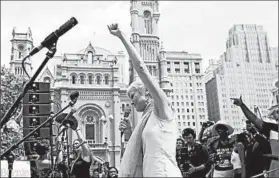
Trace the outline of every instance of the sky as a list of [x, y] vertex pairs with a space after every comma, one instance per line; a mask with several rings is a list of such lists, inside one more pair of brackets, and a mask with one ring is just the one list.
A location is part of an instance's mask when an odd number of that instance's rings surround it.
[[[1, 1], [1, 65], [9, 65], [10, 60], [11, 42], [13, 27], [16, 27], [16, 32], [26, 32], [29, 26], [31, 28], [34, 46], [38, 46], [43, 39], [72, 17], [74, 17], [78, 20], [78, 24], [60, 38], [58, 42], [56, 55], [60, 55], [64, 53], [74, 53], [86, 48], [90, 41], [93, 45], [104, 48], [114, 53], [118, 51], [126, 51], [120, 40], [110, 34], [106, 25], [113, 23], [118, 23], [123, 32], [129, 37], [131, 33], [130, 21], [131, 22], [130, 11], [130, 1]], [[278, 47], [278, 1], [182, 1], [159, 1], [159, 10], [161, 14], [159, 22], [159, 37], [167, 51], [186, 51], [189, 53], [198, 53], [202, 55], [203, 61], [203, 70], [207, 67], [209, 59], [219, 59], [219, 57], [225, 50], [225, 43], [228, 36], [229, 29], [235, 24], [254, 24], [263, 25], [264, 29], [268, 34], [269, 41], [271, 47]], [[38, 67], [45, 57], [47, 50], [44, 49], [37, 54], [33, 56], [32, 61], [34, 69]]]

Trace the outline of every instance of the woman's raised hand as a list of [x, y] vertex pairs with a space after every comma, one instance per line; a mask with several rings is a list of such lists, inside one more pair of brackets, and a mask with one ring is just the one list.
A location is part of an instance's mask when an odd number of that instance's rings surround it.
[[110, 33], [118, 37], [122, 36], [121, 35], [121, 32], [119, 28], [118, 29], [118, 24], [117, 23], [115, 24], [108, 25], [108, 30], [109, 28]]

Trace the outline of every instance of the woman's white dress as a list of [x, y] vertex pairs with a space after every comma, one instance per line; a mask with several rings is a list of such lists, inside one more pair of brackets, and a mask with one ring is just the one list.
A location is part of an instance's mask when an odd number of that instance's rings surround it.
[[176, 158], [175, 159], [176, 151], [177, 127], [176, 119], [168, 120], [163, 120], [158, 117], [152, 112], [143, 131], [142, 135], [143, 145], [143, 177], [182, 177], [181, 173], [177, 165]]

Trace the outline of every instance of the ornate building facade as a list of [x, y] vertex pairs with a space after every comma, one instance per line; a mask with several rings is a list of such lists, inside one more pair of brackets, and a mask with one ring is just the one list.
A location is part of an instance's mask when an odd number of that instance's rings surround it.
[[[90, 43], [86, 48], [75, 53], [66, 53], [61, 56], [55, 56], [53, 61], [60, 61], [55, 64], [52, 72], [51, 67], [46, 67], [45, 69], [38, 78], [38, 81], [51, 83], [52, 99], [57, 104], [52, 106], [55, 113], [60, 109], [66, 106], [70, 101], [69, 96], [72, 92], [77, 91], [79, 92], [79, 97], [74, 107], [77, 111], [74, 115], [77, 119], [80, 128], [86, 141], [89, 145], [94, 155], [108, 162], [112, 165], [118, 167], [120, 163], [120, 132], [118, 128], [119, 123], [123, 115], [124, 108], [128, 100], [126, 93], [127, 84], [123, 83], [125, 74], [120, 72], [125, 72], [125, 57], [121, 52], [115, 55], [105, 49], [93, 46]], [[77, 137], [75, 133], [69, 130], [69, 143], [72, 143]], [[66, 113], [70, 112], [70, 108], [64, 112]]]

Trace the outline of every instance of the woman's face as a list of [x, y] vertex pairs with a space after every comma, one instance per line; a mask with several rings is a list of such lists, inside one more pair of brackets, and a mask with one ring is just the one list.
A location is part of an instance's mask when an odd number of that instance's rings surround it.
[[[76, 140], [73, 142], [73, 149], [74, 149], [74, 151], [78, 152], [81, 151], [81, 147], [79, 145], [80, 145], [80, 142], [78, 140]], [[78, 147], [79, 146], [79, 147]]]
[[179, 149], [183, 147], [183, 142], [181, 140], [177, 140], [176, 146], [178, 150]]
[[132, 103], [138, 112], [143, 112], [146, 106], [147, 102], [147, 98], [145, 94], [145, 92], [139, 90], [133, 87], [128, 91], [128, 96], [130, 99]]
[[109, 173], [110, 177], [114, 177], [117, 176], [117, 172], [115, 168], [111, 168], [109, 171]]

